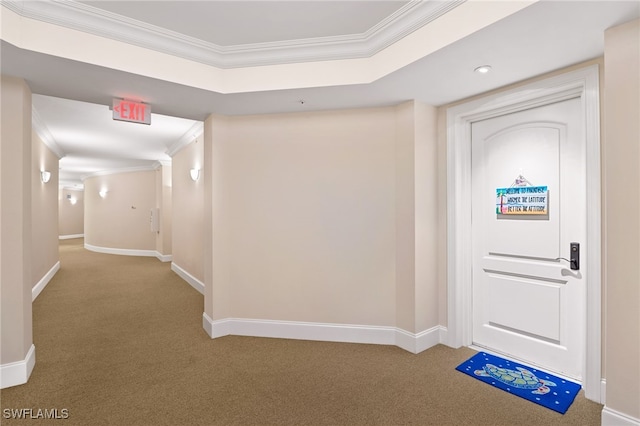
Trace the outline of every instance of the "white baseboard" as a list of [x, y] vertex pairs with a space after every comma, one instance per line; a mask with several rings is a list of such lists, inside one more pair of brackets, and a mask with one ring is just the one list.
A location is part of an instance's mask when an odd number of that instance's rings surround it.
[[625, 414], [619, 412], [605, 406], [602, 411], [601, 420], [601, 426], [640, 426], [640, 419], [634, 418]]
[[85, 243], [84, 248], [88, 250], [100, 253], [120, 255], [133, 256], [137, 256], [156, 257], [156, 251], [154, 250], [123, 249], [94, 246], [86, 243]]
[[446, 328], [440, 326], [436, 326], [416, 334], [408, 332], [404, 330], [396, 328], [396, 340], [395, 345], [412, 353], [416, 354], [428, 349], [446, 340], [442, 339], [442, 333], [446, 332]]
[[204, 312], [203, 317], [203, 327], [211, 338], [215, 338], [230, 335], [324, 341], [371, 344], [394, 345], [413, 353], [421, 352], [440, 343], [446, 329], [440, 325], [416, 334], [393, 327], [352, 325], [346, 324], [318, 323], [230, 318], [214, 321]]
[[439, 326], [439, 343], [446, 345], [448, 345], [449, 338], [448, 333], [448, 328], [443, 326]]
[[158, 251], [154, 250], [123, 249], [94, 246], [86, 243], [85, 243], [84, 248], [91, 251], [100, 253], [130, 256], [155, 257], [164, 262], [172, 261], [172, 255], [161, 255]]
[[159, 259], [162, 262], [168, 262], [172, 261], [172, 255], [164, 255], [160, 253], [157, 251], [155, 251], [155, 257]]
[[221, 336], [215, 336], [213, 333], [213, 329], [214, 321], [205, 313], [203, 313], [203, 327], [208, 335], [213, 339], [213, 338], [220, 337], [223, 335], [228, 335], [229, 333], [222, 334]]
[[60, 235], [59, 238], [60, 240], [71, 239], [80, 238], [84, 238], [84, 234], [73, 234], [69, 235]]
[[35, 365], [35, 346], [32, 344], [24, 360], [16, 362], [0, 365], [0, 389], [2, 389], [27, 383]]
[[171, 270], [173, 271], [195, 289], [202, 294], [204, 294], [204, 283], [203, 283], [174, 262], [172, 262], [171, 266]]
[[32, 289], [32, 301], [34, 301], [38, 296], [53, 277], [60, 268], [60, 261], [58, 261]]

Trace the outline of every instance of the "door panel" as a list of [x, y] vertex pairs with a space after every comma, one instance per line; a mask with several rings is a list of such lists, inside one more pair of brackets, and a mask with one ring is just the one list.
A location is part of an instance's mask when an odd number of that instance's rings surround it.
[[[579, 380], [583, 371], [585, 324], [585, 277], [583, 271], [572, 271], [561, 257], [569, 258], [569, 242], [584, 242], [586, 233], [586, 204], [585, 145], [580, 115], [581, 101], [577, 98], [478, 122], [472, 124], [472, 217], [473, 241], [473, 342], [477, 345]], [[519, 176], [523, 176], [530, 185], [548, 187], [548, 207], [545, 215], [501, 215], [496, 212], [496, 189], [511, 187]]]
[[[559, 342], [560, 336], [559, 328], [560, 316], [560, 287], [532, 277], [511, 276], [503, 273], [487, 272], [487, 297], [484, 305], [488, 307], [487, 320], [492, 326], [527, 333], [532, 336], [544, 338], [550, 341]], [[545, 306], [544, 315], [522, 315], [523, 304], [517, 300], [526, 300], [525, 306]]]
[[[559, 143], [561, 130], [559, 125], [550, 123], [525, 123], [489, 136], [485, 141], [486, 149], [479, 148], [476, 153], [482, 155], [483, 166], [487, 168], [484, 174], [485, 186], [494, 189], [483, 194], [487, 203], [495, 204], [496, 189], [510, 186], [520, 174], [535, 185], [556, 185], [559, 180], [559, 165], [557, 160], [559, 152]], [[487, 223], [492, 238], [488, 239], [486, 248], [489, 253], [513, 255], [554, 259], [559, 257], [558, 235], [560, 230], [558, 208], [549, 209], [549, 215], [544, 217], [535, 215], [518, 217], [507, 215], [500, 215]], [[549, 191], [549, 206], [558, 206], [558, 191]], [[514, 239], [520, 242], [514, 245]], [[483, 127], [489, 127], [487, 122]]]

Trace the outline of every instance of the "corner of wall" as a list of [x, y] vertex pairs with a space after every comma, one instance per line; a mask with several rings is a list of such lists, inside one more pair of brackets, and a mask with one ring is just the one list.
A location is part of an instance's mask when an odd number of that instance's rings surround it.
[[3, 389], [27, 383], [30, 376], [35, 366], [35, 346], [32, 344], [24, 360], [0, 365], [0, 389]]
[[601, 418], [601, 424], [604, 426], [640, 426], [640, 419], [631, 417], [623, 413], [617, 411], [610, 408], [605, 405], [602, 411]]
[[35, 284], [32, 290], [32, 301], [34, 301], [50, 281], [60, 268], [60, 261], [57, 261], [51, 269]]

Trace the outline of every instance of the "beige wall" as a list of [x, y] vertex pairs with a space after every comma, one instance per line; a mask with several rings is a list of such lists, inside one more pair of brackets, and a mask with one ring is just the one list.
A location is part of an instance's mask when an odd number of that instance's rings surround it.
[[[205, 311], [213, 320], [229, 317], [389, 326], [400, 324], [411, 332], [437, 325], [436, 272], [426, 272], [412, 260], [405, 263], [400, 274], [396, 275], [397, 250], [404, 250], [403, 259], [422, 253], [432, 255], [435, 248], [435, 208], [424, 201], [435, 192], [435, 109], [411, 102], [396, 108], [387, 108], [243, 117], [209, 117], [205, 124], [206, 196], [206, 227], [213, 237], [205, 256]], [[427, 183], [405, 184], [416, 181], [427, 168]], [[416, 218], [417, 207], [424, 210], [427, 216], [424, 222]], [[396, 279], [402, 280], [402, 289], [396, 287]], [[412, 236], [419, 228], [420, 238]], [[416, 164], [417, 155], [425, 156]], [[397, 305], [397, 294], [403, 300]]]
[[395, 109], [389, 109], [246, 117], [229, 119], [230, 137], [224, 142], [228, 172], [229, 244], [233, 291], [231, 300], [234, 317], [391, 326], [395, 324], [395, 198]]
[[604, 131], [603, 154], [605, 222], [605, 298], [606, 338], [605, 342], [607, 394], [606, 406], [640, 420], [640, 202], [640, 19], [605, 31], [605, 52]]
[[396, 326], [406, 331], [417, 332], [425, 330], [438, 324], [437, 229], [437, 204], [432, 201], [436, 199], [437, 183], [437, 159], [436, 130], [437, 108], [416, 102], [407, 102], [396, 107], [395, 174], [395, 219], [396, 223], [395, 250]]
[[229, 154], [229, 148], [232, 133], [229, 119], [221, 116], [211, 115], [206, 120], [204, 124], [204, 197], [204, 222], [203, 226], [204, 238], [205, 313], [212, 319], [228, 318], [232, 315], [231, 293], [233, 289], [231, 278], [229, 236], [232, 231], [230, 227], [229, 190], [229, 166], [226, 160]]
[[161, 165], [156, 171], [156, 207], [160, 209], [160, 219], [159, 230], [156, 234], [156, 250], [160, 255], [169, 256], [172, 252], [172, 165]]
[[213, 271], [213, 300], [217, 292], [228, 293], [231, 310], [226, 315], [222, 309], [210, 313], [213, 319], [231, 317], [377, 325], [395, 325], [395, 192], [395, 108], [375, 110], [291, 114], [229, 118], [212, 123], [219, 136], [213, 139], [215, 168], [214, 174], [219, 186], [213, 191], [213, 260], [221, 263]]
[[[42, 141], [34, 131], [32, 137], [31, 189], [32, 205], [32, 270], [31, 282], [34, 287], [56, 264], [59, 260], [58, 247], [58, 183], [59, 159]], [[41, 169], [51, 172], [49, 183], [43, 183], [40, 176]]]
[[0, 251], [0, 292], [2, 296], [0, 302], [0, 364], [3, 365], [24, 360], [33, 342], [32, 335], [32, 290], [31, 281], [32, 233], [31, 229], [32, 141], [31, 116], [31, 92], [23, 80], [2, 75], [0, 85]]
[[[58, 230], [59, 236], [65, 236], [80, 235], [84, 234], [84, 191], [80, 190], [65, 188], [60, 188], [59, 193], [58, 207], [59, 213], [59, 221]], [[72, 204], [69, 197], [72, 199], [76, 200], [76, 204]]]
[[[85, 180], [84, 202], [85, 212], [84, 219], [85, 233], [85, 244], [102, 248], [140, 250], [156, 250], [156, 235], [150, 229], [150, 210], [156, 206], [156, 170], [129, 172], [91, 177]], [[108, 191], [105, 198], [99, 197], [99, 191], [104, 189]]]
[[[172, 157], [172, 187], [173, 221], [172, 225], [173, 263], [187, 272], [204, 284], [204, 234], [203, 230], [204, 210], [204, 178], [203, 174], [204, 160], [203, 135], [200, 135], [196, 140], [183, 148]], [[189, 175], [192, 168], [201, 169], [201, 176], [195, 183]]]

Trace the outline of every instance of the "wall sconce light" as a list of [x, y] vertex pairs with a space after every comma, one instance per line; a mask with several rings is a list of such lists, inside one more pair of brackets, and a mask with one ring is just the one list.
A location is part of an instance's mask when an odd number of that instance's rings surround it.
[[41, 170], [40, 174], [41, 176], [41, 181], [44, 183], [48, 183], [50, 180], [51, 176], [51, 172], [50, 172], [46, 170]]
[[190, 170], [190, 176], [193, 181], [197, 181], [199, 177], [200, 171], [200, 169], [194, 168]]
[[75, 205], [77, 203], [77, 199], [75, 197], [71, 197], [70, 196], [69, 201], [71, 205]]
[[101, 198], [105, 198], [107, 194], [108, 191], [106, 190], [101, 190], [99, 191], [99, 195]]

